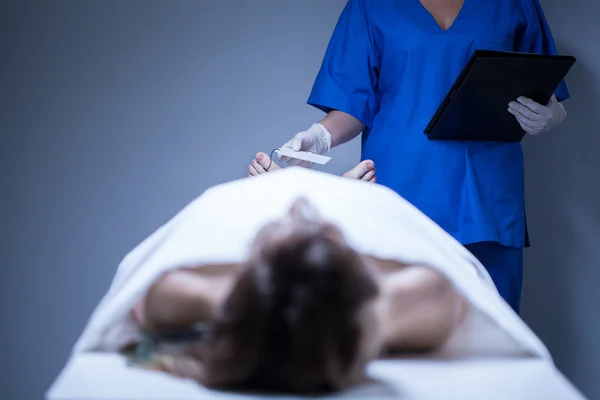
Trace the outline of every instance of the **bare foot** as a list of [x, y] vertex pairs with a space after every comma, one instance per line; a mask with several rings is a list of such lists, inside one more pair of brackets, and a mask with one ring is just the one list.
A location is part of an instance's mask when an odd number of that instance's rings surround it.
[[268, 155], [262, 152], [257, 153], [255, 158], [248, 167], [249, 172], [248, 176], [256, 176], [281, 169], [276, 163], [272, 161]]
[[[281, 169], [266, 153], [260, 152], [257, 153], [255, 158], [248, 167], [248, 177], [256, 176]], [[370, 160], [365, 160], [341, 176], [351, 179], [362, 180], [368, 182], [375, 183], [376, 181], [374, 161]]]
[[356, 166], [347, 172], [343, 174], [343, 177], [374, 183], [376, 182], [376, 178], [375, 173], [376, 172], [374, 162], [371, 160], [364, 160]]

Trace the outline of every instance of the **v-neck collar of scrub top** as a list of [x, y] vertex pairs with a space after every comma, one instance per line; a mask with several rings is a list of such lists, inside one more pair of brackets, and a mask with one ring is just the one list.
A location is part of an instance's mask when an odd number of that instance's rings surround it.
[[424, 6], [420, 0], [414, 0], [418, 9], [420, 9], [420, 13], [423, 19], [427, 19], [427, 24], [432, 25], [432, 29], [442, 33], [450, 33], [458, 28], [455, 27], [464, 19], [465, 15], [468, 10], [467, 8], [470, 1], [468, 0], [463, 0], [463, 3], [455, 18], [447, 29], [444, 29], [438, 22], [430, 11]]

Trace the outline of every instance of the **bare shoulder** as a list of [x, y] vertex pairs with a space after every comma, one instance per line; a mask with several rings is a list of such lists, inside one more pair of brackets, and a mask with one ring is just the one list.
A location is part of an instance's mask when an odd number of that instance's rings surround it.
[[192, 267], [186, 269], [200, 276], [213, 277], [221, 277], [225, 276], [234, 275], [238, 273], [242, 267], [242, 264], [238, 263], [220, 263], [218, 264], [205, 264]]
[[365, 262], [372, 270], [376, 274], [385, 274], [399, 271], [405, 269], [411, 265], [409, 264], [400, 262], [396, 260], [390, 259], [385, 259], [377, 257], [371, 255], [367, 255], [363, 254], [362, 257]]
[[468, 311], [468, 305], [451, 280], [434, 268], [424, 264], [410, 264], [402, 263], [391, 260], [375, 260], [377, 264], [376, 274], [384, 311], [383, 328], [386, 345], [390, 351], [422, 351], [434, 349], [440, 346], [451, 336], [453, 331], [464, 319]]
[[460, 323], [464, 318], [468, 310], [468, 306], [462, 295], [456, 290], [454, 284], [442, 273], [435, 268], [425, 264], [413, 263], [405, 263], [390, 259], [382, 259], [370, 256], [364, 256], [366, 260], [376, 277], [383, 295], [393, 301], [399, 301], [417, 304], [427, 304], [438, 303], [453, 309], [456, 316], [455, 323]]
[[417, 274], [423, 276], [430, 276], [433, 280], [435, 276], [436, 278], [441, 281], [445, 280], [444, 276], [434, 268], [424, 264], [416, 263], [407, 263], [392, 259], [385, 259], [376, 257], [369, 255], [363, 255], [362, 257], [375, 274], [382, 276], [386, 276], [391, 274], [395, 274], [400, 272], [405, 273], [409, 272], [412, 274]]

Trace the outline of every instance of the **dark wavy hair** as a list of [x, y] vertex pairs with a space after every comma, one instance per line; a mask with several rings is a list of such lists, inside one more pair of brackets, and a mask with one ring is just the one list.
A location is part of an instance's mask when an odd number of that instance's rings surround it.
[[359, 318], [361, 308], [376, 297], [378, 290], [376, 284], [364, 266], [361, 258], [356, 252], [344, 245], [319, 234], [293, 236], [286, 240], [266, 248], [250, 262], [238, 278], [230, 294], [213, 320], [213, 330], [206, 343], [204, 358], [206, 386], [214, 388], [230, 388], [276, 392], [321, 393], [336, 390], [354, 369], [364, 367], [365, 360], [361, 360], [361, 340], [364, 334]]

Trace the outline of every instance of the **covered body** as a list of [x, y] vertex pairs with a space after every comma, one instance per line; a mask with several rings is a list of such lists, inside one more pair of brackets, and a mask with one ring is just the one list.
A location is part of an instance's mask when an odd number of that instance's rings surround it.
[[215, 186], [206, 191], [131, 251], [120, 264], [110, 288], [93, 313], [74, 348], [74, 352], [117, 352], [124, 346], [141, 339], [141, 331], [129, 311], [164, 272], [177, 268], [219, 264], [242, 263], [247, 259], [251, 245], [258, 230], [269, 222], [285, 214], [294, 201], [302, 195], [313, 203], [324, 218], [336, 224], [356, 251], [379, 258], [431, 266], [447, 277], [470, 305], [469, 315], [439, 352], [445, 355], [465, 357], [478, 356], [541, 357], [550, 360], [548, 350], [499, 295], [484, 267], [464, 247], [421, 212], [393, 191], [383, 186], [344, 178], [296, 167], [292, 167], [255, 178], [239, 180]]

